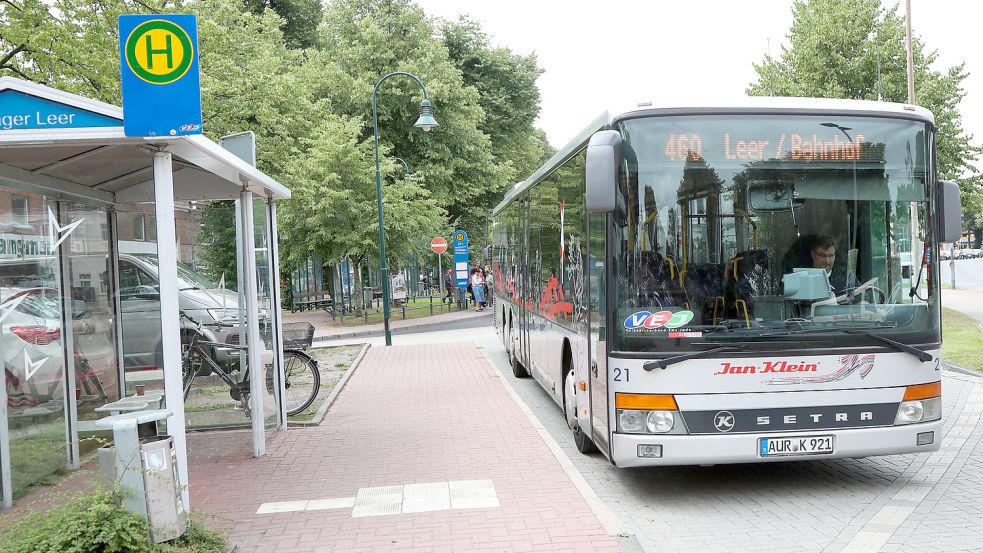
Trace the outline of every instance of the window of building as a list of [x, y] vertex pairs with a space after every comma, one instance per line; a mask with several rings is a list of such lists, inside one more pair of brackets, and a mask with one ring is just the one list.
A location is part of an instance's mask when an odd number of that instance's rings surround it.
[[29, 225], [28, 217], [29, 209], [28, 198], [25, 196], [13, 195], [11, 199], [12, 209], [12, 220], [15, 224], [22, 225]]
[[133, 214], [132, 233], [132, 239], [138, 241], [145, 241], [145, 218], [144, 214], [136, 213], [138, 214]]

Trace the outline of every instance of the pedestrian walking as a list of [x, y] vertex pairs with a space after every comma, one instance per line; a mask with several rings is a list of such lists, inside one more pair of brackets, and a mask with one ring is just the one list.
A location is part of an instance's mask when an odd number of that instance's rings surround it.
[[485, 281], [482, 275], [482, 270], [476, 266], [472, 271], [470, 278], [470, 282], [474, 301], [478, 312], [483, 311], [485, 302]]
[[442, 299], [442, 304], [446, 299], [447, 303], [454, 303], [453, 295], [453, 291], [455, 287], [454, 282], [452, 270], [451, 268], [448, 268], [444, 276], [443, 284], [446, 292], [446, 294]]
[[486, 266], [484, 274], [485, 285], [486, 299], [487, 300], [486, 305], [492, 305], [494, 302], [494, 284], [493, 273], [490, 266]]

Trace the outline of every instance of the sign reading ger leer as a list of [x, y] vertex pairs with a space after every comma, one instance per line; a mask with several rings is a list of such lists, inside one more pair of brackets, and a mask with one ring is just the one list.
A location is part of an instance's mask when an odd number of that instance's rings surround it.
[[118, 19], [120, 43], [121, 77], [125, 135], [149, 137], [201, 134], [202, 126], [196, 15], [122, 15]]

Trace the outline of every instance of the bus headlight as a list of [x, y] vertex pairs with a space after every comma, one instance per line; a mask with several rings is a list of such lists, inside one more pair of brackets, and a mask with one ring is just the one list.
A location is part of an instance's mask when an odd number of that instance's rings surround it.
[[645, 428], [645, 412], [636, 410], [618, 410], [618, 424], [620, 431], [628, 433], [643, 433]]
[[932, 398], [909, 401], [903, 401], [900, 405], [896, 419], [895, 424], [899, 425], [933, 421], [941, 418], [941, 396]]
[[659, 410], [655, 411], [641, 410], [618, 410], [618, 430], [623, 433], [640, 434], [659, 434], [668, 433], [674, 429], [675, 425], [675, 417], [674, 412]]
[[674, 425], [674, 419], [673, 412], [669, 411], [649, 411], [646, 417], [646, 427], [649, 433], [665, 433], [671, 431]]

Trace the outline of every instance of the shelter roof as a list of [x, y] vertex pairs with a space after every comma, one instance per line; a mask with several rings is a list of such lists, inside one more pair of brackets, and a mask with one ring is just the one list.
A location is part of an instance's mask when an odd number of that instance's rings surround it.
[[145, 138], [124, 136], [122, 108], [11, 77], [1, 77], [0, 82], [0, 184], [13, 183], [25, 188], [70, 199], [104, 204], [154, 202], [153, 160], [155, 151], [165, 150], [172, 154], [175, 201], [235, 199], [245, 187], [259, 197], [277, 200], [290, 198], [290, 191], [283, 185], [202, 135]]

